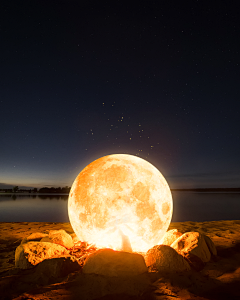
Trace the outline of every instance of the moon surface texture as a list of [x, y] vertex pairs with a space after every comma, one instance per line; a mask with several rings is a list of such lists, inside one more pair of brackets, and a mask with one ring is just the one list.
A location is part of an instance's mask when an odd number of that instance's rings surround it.
[[173, 205], [170, 188], [161, 173], [151, 164], [143, 159], [135, 156], [123, 154], [114, 154], [97, 159], [84, 168], [77, 177], [74, 182], [71, 189], [68, 202], [68, 213], [72, 227], [80, 241], [84, 241], [90, 244], [94, 244], [99, 248], [110, 248], [117, 250], [141, 252], [145, 252], [153, 246], [158, 244], [168, 228], [171, 221]]

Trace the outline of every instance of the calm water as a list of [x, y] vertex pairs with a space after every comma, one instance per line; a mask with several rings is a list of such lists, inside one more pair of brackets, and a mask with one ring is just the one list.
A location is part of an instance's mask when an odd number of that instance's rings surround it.
[[[194, 221], [232, 220], [240, 220], [240, 193], [205, 193], [183, 192], [172, 192], [173, 198], [173, 222]], [[8, 195], [0, 194], [0, 222], [69, 222], [67, 205], [68, 203], [68, 195]]]

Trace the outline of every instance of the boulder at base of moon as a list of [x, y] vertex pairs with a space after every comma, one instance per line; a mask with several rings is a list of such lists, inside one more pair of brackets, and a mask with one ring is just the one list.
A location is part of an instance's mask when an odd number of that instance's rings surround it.
[[183, 234], [176, 229], [172, 229], [172, 230], [167, 231], [163, 237], [160, 242], [161, 245], [167, 245], [169, 246], [177, 239]]
[[83, 267], [83, 273], [91, 274], [95, 274], [114, 277], [133, 276], [148, 272], [143, 256], [139, 254], [135, 253], [131, 253], [120, 251], [115, 251], [111, 249], [101, 249], [90, 255], [88, 257]]
[[170, 246], [164, 245], [157, 245], [150, 249], [149, 249], [145, 256], [145, 260], [146, 264], [150, 269], [151, 270], [156, 270], [166, 272], [182, 272], [191, 270], [190, 266], [186, 260], [172, 248]]
[[74, 257], [70, 256], [65, 256], [63, 257], [47, 259], [38, 264], [34, 270], [34, 274], [29, 274], [29, 278], [30, 276], [32, 277], [28, 279], [32, 282], [34, 282], [42, 285], [46, 285], [51, 283], [54, 279], [64, 277], [68, 275], [70, 273], [77, 271], [81, 269], [81, 267], [78, 263], [78, 262]]
[[183, 255], [184, 256], [189, 253], [193, 254], [197, 256], [204, 262], [208, 262], [211, 258], [211, 254], [206, 243], [203, 235], [198, 232], [189, 232], [185, 233], [174, 242], [171, 246], [173, 248], [179, 253]]
[[68, 249], [72, 248], [74, 245], [72, 238], [65, 230], [51, 230], [49, 233], [48, 237], [43, 238], [41, 241], [42, 242], [50, 242], [56, 244], [58, 244]]
[[15, 267], [22, 269], [28, 269], [33, 267], [41, 262], [46, 259], [63, 256], [69, 254], [69, 251], [65, 248], [63, 246], [51, 243], [45, 242], [27, 242], [29, 243], [22, 244], [17, 247], [15, 253]]
[[48, 234], [40, 233], [41, 232], [36, 232], [34, 233], [33, 233], [27, 237], [22, 240], [21, 243], [22, 244], [32, 241], [39, 241], [43, 238], [48, 236]]

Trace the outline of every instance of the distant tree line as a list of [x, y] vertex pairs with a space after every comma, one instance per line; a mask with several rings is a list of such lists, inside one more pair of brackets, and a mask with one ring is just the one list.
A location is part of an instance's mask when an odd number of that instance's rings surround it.
[[13, 191], [13, 189], [0, 189], [0, 192], [8, 193], [12, 193]]
[[63, 187], [54, 188], [54, 187], [49, 188], [47, 187], [40, 188], [39, 191], [37, 188], [29, 189], [20, 189], [18, 188], [20, 187], [16, 186], [11, 189], [0, 189], [0, 192], [9, 193], [62, 193], [69, 194], [71, 188], [67, 186]]
[[38, 190], [40, 191], [37, 192], [42, 193], [69, 193], [71, 188], [67, 186], [63, 187], [62, 188], [60, 187], [57, 188], [51, 187], [52, 188], [44, 187]]

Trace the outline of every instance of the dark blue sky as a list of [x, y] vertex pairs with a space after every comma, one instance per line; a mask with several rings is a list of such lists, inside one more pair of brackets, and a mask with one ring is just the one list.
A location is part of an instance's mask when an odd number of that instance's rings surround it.
[[126, 153], [140, 156], [156, 166], [166, 178], [171, 188], [208, 187], [240, 187], [240, 41], [239, 5], [225, 1], [214, 2], [198, 1], [141, 1], [136, 6], [135, 1], [2, 1], [0, 12], [0, 33], [1, 37], [0, 58], [0, 106], [1, 110], [0, 186], [15, 185], [33, 187], [71, 185], [78, 174], [88, 163], [102, 156], [114, 153]]

